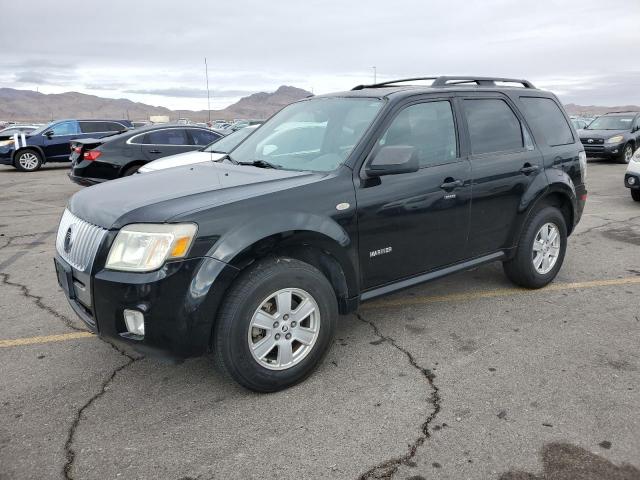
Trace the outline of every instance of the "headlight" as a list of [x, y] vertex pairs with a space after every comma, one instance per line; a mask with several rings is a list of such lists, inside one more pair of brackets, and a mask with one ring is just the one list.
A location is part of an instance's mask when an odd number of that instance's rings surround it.
[[640, 163], [640, 149], [637, 149], [632, 157], [631, 161], [638, 162]]
[[106, 264], [106, 268], [114, 270], [144, 272], [155, 270], [161, 267], [166, 260], [182, 258], [186, 255], [197, 231], [197, 225], [193, 224], [131, 224], [121, 229], [116, 238], [110, 250]]
[[622, 135], [618, 135], [611, 137], [606, 140], [605, 143], [609, 144], [613, 144], [622, 142], [624, 140], [624, 136]]

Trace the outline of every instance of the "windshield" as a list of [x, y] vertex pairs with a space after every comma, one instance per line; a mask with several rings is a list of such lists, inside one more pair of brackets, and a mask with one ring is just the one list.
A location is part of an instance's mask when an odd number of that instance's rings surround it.
[[591, 130], [630, 130], [633, 120], [634, 116], [601, 116], [590, 123], [586, 129]]
[[381, 100], [368, 98], [318, 98], [292, 104], [286, 107], [264, 124], [232, 152], [233, 160], [242, 163], [266, 162], [278, 168], [289, 170], [332, 171], [344, 162], [380, 110], [383, 103]]
[[246, 128], [239, 130], [219, 139], [205, 147], [202, 151], [206, 152], [223, 153], [228, 153], [253, 132], [257, 128], [247, 127]]

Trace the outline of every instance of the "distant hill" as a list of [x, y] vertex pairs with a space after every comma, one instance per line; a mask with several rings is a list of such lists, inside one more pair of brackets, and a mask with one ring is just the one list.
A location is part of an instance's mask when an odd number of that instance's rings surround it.
[[586, 106], [578, 105], [570, 103], [563, 106], [570, 115], [601, 115], [605, 113], [617, 111], [640, 111], [640, 106], [633, 105], [619, 106], [610, 107], [602, 106]]
[[[0, 120], [6, 120], [30, 122], [45, 122], [52, 119], [67, 118], [128, 118], [134, 120], [144, 120], [153, 115], [167, 115], [173, 120], [183, 117], [196, 121], [206, 121], [209, 113], [205, 110], [200, 111], [182, 110], [173, 111], [163, 107], [149, 105], [125, 99], [111, 99], [74, 92], [68, 92], [60, 94], [44, 94], [29, 90], [20, 90], [8, 88], [0, 88]], [[222, 110], [211, 111], [211, 119], [226, 119], [241, 118], [264, 119], [288, 104], [311, 95], [309, 91], [289, 86], [281, 86], [273, 93], [260, 92], [242, 98], [236, 103]]]

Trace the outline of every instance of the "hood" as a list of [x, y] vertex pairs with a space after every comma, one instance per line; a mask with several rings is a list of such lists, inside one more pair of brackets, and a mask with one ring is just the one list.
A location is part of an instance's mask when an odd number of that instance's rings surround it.
[[170, 168], [217, 160], [224, 158], [225, 154], [197, 151], [191, 151], [158, 159], [148, 163], [140, 168], [139, 172], [143, 173]]
[[69, 210], [81, 219], [107, 229], [118, 228], [130, 223], [166, 222], [176, 216], [190, 211], [213, 207], [314, 182], [324, 177], [324, 174], [259, 168], [258, 167], [206, 162], [122, 178], [86, 188], [72, 196], [68, 205]]
[[587, 129], [580, 129], [579, 134], [580, 138], [589, 139], [587, 138], [600, 139], [606, 139], [614, 136], [628, 133], [628, 130], [601, 130], [593, 129], [595, 130]]

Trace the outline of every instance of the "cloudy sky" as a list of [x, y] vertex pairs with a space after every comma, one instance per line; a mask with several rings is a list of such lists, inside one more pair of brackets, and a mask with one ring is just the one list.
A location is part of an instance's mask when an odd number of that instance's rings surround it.
[[433, 74], [475, 74], [526, 78], [557, 93], [565, 103], [608, 105], [640, 104], [640, 0], [449, 0], [339, 1], [329, 0], [189, 0], [182, 2], [163, 0], [111, 0], [94, 7], [93, 2], [71, 0], [8, 2], [2, 6], [2, 26], [0, 30], [0, 86], [54, 93], [74, 91], [176, 108], [207, 109], [204, 62], [207, 56], [213, 108], [221, 108], [252, 92], [273, 90], [284, 83], [321, 93], [344, 89], [373, 80], [373, 66], [377, 66], [378, 80]]

